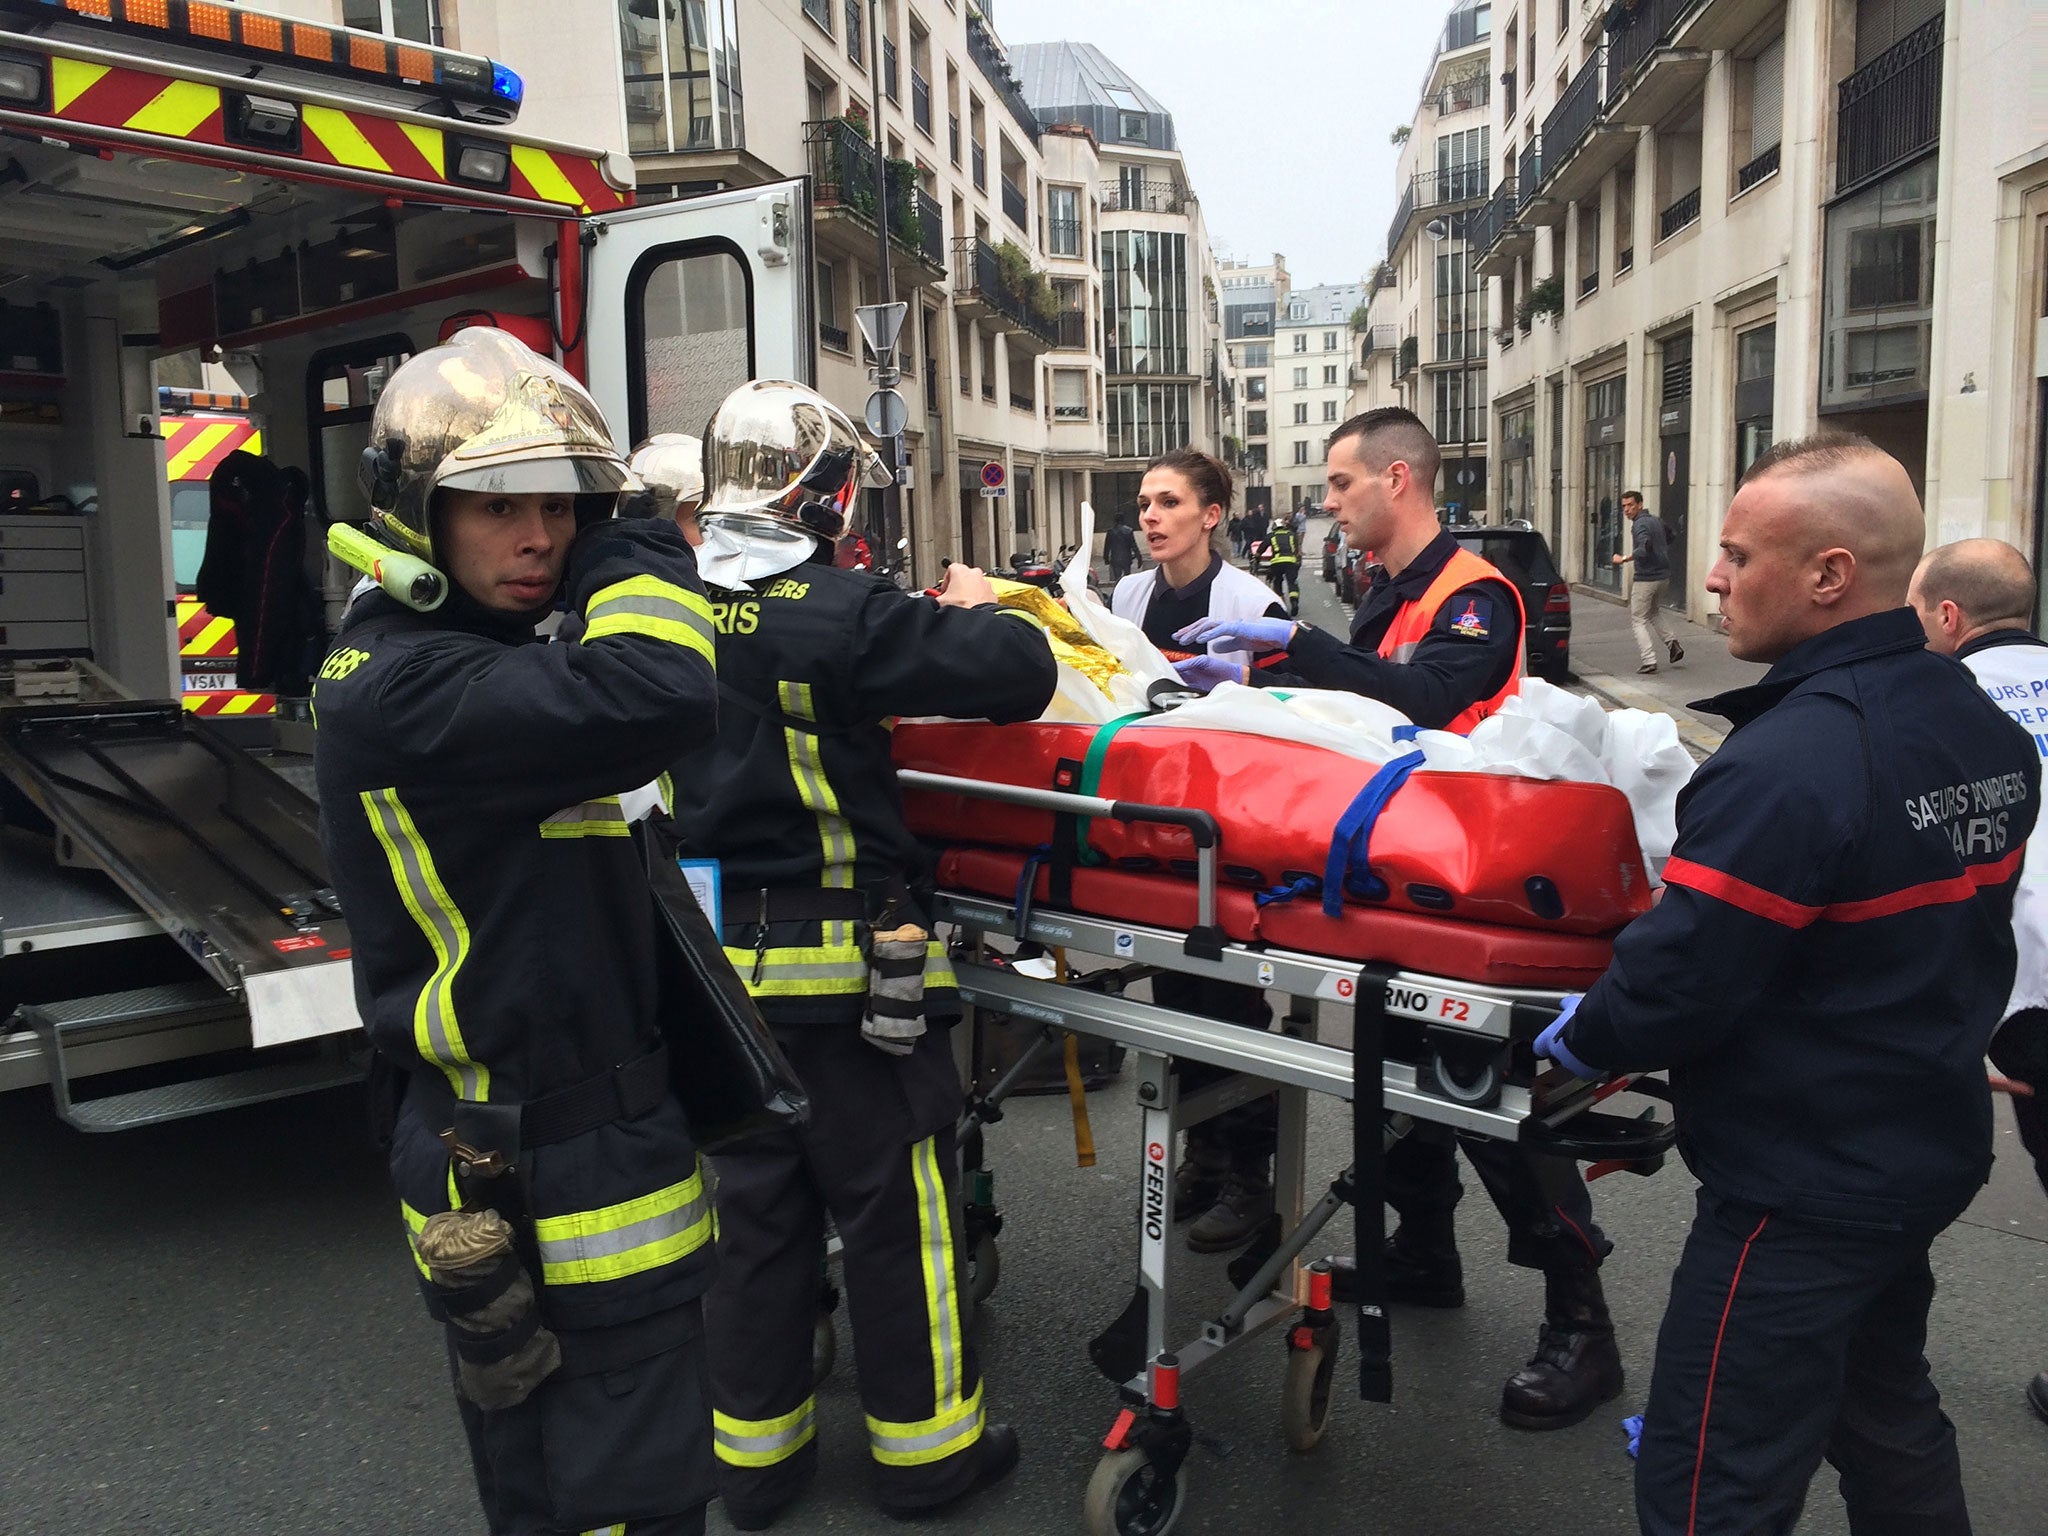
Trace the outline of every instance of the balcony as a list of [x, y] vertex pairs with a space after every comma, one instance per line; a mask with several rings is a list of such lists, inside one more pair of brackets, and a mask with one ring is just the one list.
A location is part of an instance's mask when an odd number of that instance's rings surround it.
[[1680, 46], [1675, 39], [1682, 21], [1700, 8], [1700, 0], [1640, 0], [1633, 12], [1608, 32], [1608, 70], [1604, 99], [1608, 120], [1619, 125], [1645, 127], [1654, 125], [1698, 89], [1710, 66], [1710, 50], [1696, 44]]
[[997, 248], [977, 236], [967, 236], [953, 241], [955, 309], [960, 315], [1009, 334], [1012, 347], [1034, 356], [1059, 344], [1057, 312], [1035, 306], [1031, 297], [1006, 278]]
[[1087, 313], [1082, 310], [1062, 310], [1056, 317], [1055, 345], [1059, 350], [1080, 351], [1090, 351], [1090, 340]]
[[1533, 233], [1533, 228], [1557, 226], [1563, 223], [1567, 204], [1548, 193], [1545, 184], [1547, 157], [1540, 135], [1523, 151], [1517, 177], [1516, 221]]
[[1389, 227], [1386, 249], [1390, 260], [1400, 248], [1402, 240], [1413, 214], [1416, 192], [1412, 181], [1404, 190], [1395, 215]]
[[1100, 196], [1102, 212], [1144, 212], [1178, 214], [1184, 212], [1189, 196], [1185, 188], [1171, 180], [1121, 180], [1101, 183]]
[[1839, 84], [1837, 109], [1837, 196], [1875, 181], [1938, 144], [1943, 50], [1943, 17], [1938, 15]]
[[1016, 186], [1006, 176], [1001, 179], [1001, 203], [1005, 215], [1019, 230], [1028, 232], [1029, 211], [1028, 200], [1024, 192]]
[[1732, 49], [1746, 41], [1759, 27], [1782, 9], [1783, 0], [1704, 0], [1693, 5], [1680, 15], [1671, 39], [1676, 47], [1703, 50]]
[[1370, 325], [1361, 333], [1363, 344], [1362, 356], [1369, 357], [1377, 353], [1394, 351], [1398, 344], [1398, 332], [1396, 326], [1389, 324]]
[[1485, 164], [1475, 161], [1450, 166], [1441, 170], [1414, 174], [1399, 206], [1390, 230], [1387, 249], [1391, 253], [1398, 249], [1411, 219], [1418, 214], [1436, 214], [1469, 207], [1484, 200], [1487, 194]]
[[1596, 48], [1564, 91], [1542, 126], [1544, 152], [1541, 179], [1543, 193], [1567, 205], [1592, 193], [1610, 168], [1634, 153], [1637, 138], [1632, 129], [1611, 126], [1603, 120], [1603, 86], [1608, 63], [1605, 48]]
[[1483, 209], [1470, 217], [1467, 227], [1468, 246], [1476, 254], [1475, 269], [1480, 276], [1498, 276], [1512, 271], [1517, 261], [1534, 247], [1534, 229], [1521, 218], [1517, 185], [1504, 179]]
[[1483, 73], [1472, 78], [1444, 86], [1433, 99], [1436, 112], [1440, 117], [1487, 107], [1490, 100], [1490, 82]]
[[930, 82], [913, 67], [912, 74], [912, 116], [915, 126], [929, 138], [933, 133], [934, 121]]
[[1079, 219], [1046, 218], [1043, 222], [1047, 255], [1080, 260], [1083, 254], [1081, 245], [1082, 223]]
[[[804, 124], [807, 164], [812, 179], [816, 239], [821, 255], [873, 262], [875, 256], [877, 152], [873, 144], [844, 119], [828, 119]], [[937, 202], [910, 181], [899, 163], [895, 163], [889, 190], [890, 242], [902, 259], [896, 275], [912, 286], [931, 283], [943, 276], [946, 264], [942, 214]]]
[[1000, 44], [990, 32], [979, 12], [969, 6], [966, 33], [969, 54], [978, 69], [1007, 109], [1019, 128], [1035, 146], [1041, 140], [1041, 129], [1036, 116], [1014, 78]]
[[1406, 378], [1416, 370], [1419, 356], [1419, 338], [1412, 335], [1402, 337], [1398, 345], [1394, 374], [1397, 383]]
[[1740, 195], [1777, 173], [1780, 168], [1782, 144], [1774, 144], [1738, 170], [1736, 178], [1736, 194]]
[[884, 93], [891, 102], [900, 101], [899, 89], [898, 52], [893, 39], [884, 38], [882, 45], [882, 76]]
[[1701, 212], [1701, 190], [1696, 187], [1662, 210], [1659, 215], [1659, 241], [1667, 239], [1699, 220]]

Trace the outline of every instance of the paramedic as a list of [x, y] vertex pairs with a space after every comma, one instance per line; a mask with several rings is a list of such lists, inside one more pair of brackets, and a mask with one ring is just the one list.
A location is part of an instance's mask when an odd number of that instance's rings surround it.
[[1663, 900], [1620, 934], [1609, 970], [1539, 1038], [1537, 1050], [1578, 1076], [1669, 1068], [1680, 1149], [1701, 1187], [1658, 1340], [1636, 1472], [1637, 1517], [1648, 1536], [1791, 1531], [1821, 1458], [1836, 1466], [1852, 1532], [1963, 1536], [1970, 1531], [1956, 1441], [1923, 1355], [1933, 1286], [1930, 1243], [1967, 1206], [1990, 1172], [1992, 1115], [1983, 1057], [2014, 987], [2013, 897], [2041, 786], [2040, 754], [1962, 667], [1932, 653], [1906, 595], [1923, 543], [1924, 515], [1905, 469], [1865, 439], [1829, 433], [1772, 447], [1747, 472], [1727, 513], [1707, 589], [1720, 595], [1731, 655], [1773, 664], [1760, 682], [1706, 703], [1734, 727], [1682, 794]]
[[[1375, 551], [1382, 565], [1358, 608], [1349, 644], [1300, 622], [1207, 620], [1190, 627], [1183, 640], [1280, 649], [1280, 661], [1249, 674], [1259, 683], [1343, 689], [1388, 703], [1422, 726], [1467, 732], [1519, 688], [1523, 623], [1519, 594], [1501, 573], [1439, 527], [1432, 493], [1441, 464], [1438, 446], [1418, 416], [1397, 406], [1359, 414], [1335, 430], [1328, 447], [1326, 510], [1336, 519], [1350, 548]], [[1420, 1125], [1389, 1147], [1386, 1162], [1388, 1201], [1400, 1218], [1386, 1253], [1390, 1299], [1422, 1306], [1459, 1307], [1465, 1297], [1452, 1213], [1462, 1195], [1454, 1148], [1460, 1144], [1509, 1228], [1508, 1260], [1545, 1274], [1546, 1317], [1534, 1356], [1504, 1384], [1501, 1416], [1516, 1428], [1553, 1429], [1577, 1423], [1623, 1388], [1622, 1367], [1597, 1269], [1613, 1246], [1593, 1220], [1590, 1195], [1574, 1161], [1483, 1137], [1458, 1135], [1434, 1123]], [[1247, 677], [1243, 663], [1200, 655], [1177, 669], [1196, 686]], [[1338, 1261], [1339, 1287], [1350, 1294], [1349, 1260]]]
[[675, 818], [690, 852], [719, 861], [725, 949], [811, 1096], [810, 1126], [751, 1137], [715, 1154], [721, 1276], [706, 1302], [715, 1449], [726, 1516], [740, 1530], [766, 1529], [804, 1492], [819, 1463], [811, 1345], [828, 1217], [838, 1232], [876, 1499], [890, 1515], [915, 1516], [951, 1505], [1009, 1473], [1020, 1454], [1011, 1428], [986, 1422], [982, 1380], [960, 1306], [961, 1205], [953, 1130], [964, 1099], [946, 1028], [962, 1011], [952, 969], [931, 937], [925, 855], [904, 824], [885, 720], [907, 714], [1030, 720], [1056, 691], [1056, 665], [1044, 633], [1022, 614], [1000, 609], [985, 575], [955, 562], [937, 599], [906, 594], [885, 577], [832, 563], [854, 497], [879, 462], [841, 411], [804, 385], [768, 380], [745, 384], [722, 401], [705, 436], [702, 572], [713, 602], [722, 701], [716, 737], [674, 765]]

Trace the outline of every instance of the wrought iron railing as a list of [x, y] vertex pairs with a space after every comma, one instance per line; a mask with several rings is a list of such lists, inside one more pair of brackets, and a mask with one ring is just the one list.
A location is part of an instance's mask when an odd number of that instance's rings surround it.
[[1036, 408], [1035, 400], [1031, 395], [1019, 393], [1013, 389], [1009, 394], [1010, 405], [1014, 409], [1035, 412]]
[[1064, 310], [1057, 315], [1056, 344], [1062, 350], [1088, 350], [1090, 346], [1087, 313], [1080, 310]]
[[1100, 189], [1101, 203], [1104, 211], [1131, 211], [1177, 213], [1183, 212], [1189, 194], [1179, 183], [1168, 180], [1118, 181], [1103, 182]]
[[970, 234], [954, 241], [954, 285], [956, 298], [977, 299], [1016, 326], [1042, 339], [1049, 347], [1058, 344], [1056, 316], [1039, 312], [1025, 295], [1016, 291], [1004, 276], [997, 250], [985, 240]]
[[1020, 230], [1028, 230], [1029, 208], [1026, 194], [1005, 176], [1001, 180], [1001, 202], [1004, 213]]
[[1082, 254], [1081, 239], [1083, 225], [1080, 219], [1047, 218], [1044, 222], [1047, 253], [1056, 256], [1077, 257]]
[[1581, 275], [1579, 286], [1579, 297], [1583, 299], [1598, 291], [1600, 280], [1598, 270], [1593, 270]]
[[1544, 158], [1543, 145], [1540, 135], [1524, 149], [1519, 163], [1516, 206], [1518, 210], [1527, 207], [1536, 197], [1542, 181]]
[[1021, 131], [1035, 144], [1039, 143], [1042, 130], [1035, 113], [1023, 96], [1012, 74], [1001, 47], [978, 12], [970, 5], [966, 30], [968, 51], [972, 60], [1006, 108]]
[[[920, 188], [915, 191], [913, 204], [916, 214], [915, 240], [904, 239], [903, 243], [912, 246], [928, 265], [942, 269], [946, 266], [946, 246], [941, 207], [934, 198]], [[906, 237], [914, 231], [899, 226], [895, 233]]]
[[951, 161], [956, 167], [961, 164], [961, 133], [960, 120], [957, 114], [949, 114], [949, 153]]
[[1699, 5], [1702, 0], [1634, 0], [1633, 6], [1625, 0], [1612, 11], [1606, 44], [1608, 66], [1605, 99], [1611, 105], [1629, 88], [1637, 68], [1672, 34], [1679, 22]]
[[845, 329], [821, 324], [819, 330], [821, 343], [829, 349], [844, 353], [851, 353], [850, 334]]
[[1415, 186], [1412, 180], [1404, 191], [1389, 229], [1386, 249], [1391, 259], [1399, 248], [1407, 226], [1413, 214], [1416, 196]]
[[924, 378], [927, 414], [936, 417], [941, 415], [941, 408], [939, 388], [939, 372], [937, 360], [928, 357], [924, 363]]
[[[843, 119], [828, 119], [804, 124], [807, 161], [813, 184], [814, 205], [820, 209], [844, 208], [873, 223], [876, 209], [875, 179], [878, 155], [873, 144]], [[890, 193], [890, 235], [895, 243], [937, 269], [946, 265], [942, 212], [937, 202], [920, 188], [892, 185]]]
[[1439, 116], [1472, 110], [1488, 105], [1490, 98], [1490, 82], [1483, 73], [1469, 79], [1445, 85], [1438, 93], [1435, 99], [1436, 110]]
[[1701, 190], [1696, 187], [1676, 200], [1659, 213], [1659, 239], [1667, 238], [1698, 220], [1701, 213]]
[[1474, 255], [1482, 254], [1498, 242], [1500, 235], [1515, 216], [1516, 209], [1515, 188], [1504, 179], [1482, 208], [1467, 216], [1465, 231], [1468, 248]]
[[971, 171], [973, 183], [977, 190], [986, 190], [986, 147], [979, 141], [973, 141], [971, 148]]
[[899, 100], [898, 52], [894, 40], [884, 37], [882, 44], [882, 74], [884, 94], [892, 101]]
[[1843, 193], [1872, 181], [1937, 145], [1939, 133], [1944, 16], [1937, 15], [1839, 84], [1837, 110], [1837, 193]]
[[1617, 276], [1633, 269], [1633, 245], [1618, 248], [1616, 253], [1615, 266]]
[[932, 134], [934, 122], [930, 82], [913, 67], [911, 72], [912, 90], [912, 115], [915, 126], [927, 135]]
[[1419, 210], [1474, 202], [1487, 197], [1488, 166], [1482, 161], [1472, 161], [1429, 172], [1417, 173], [1413, 179], [1416, 196], [1415, 205]]
[[1604, 106], [1601, 89], [1606, 52], [1604, 46], [1595, 49], [1568, 85], [1542, 126], [1542, 141], [1545, 147], [1543, 178], [1547, 180], [1567, 161], [1589, 134]]
[[1781, 144], [1773, 144], [1737, 171], [1737, 194], [1745, 192], [1778, 171], [1780, 167]]

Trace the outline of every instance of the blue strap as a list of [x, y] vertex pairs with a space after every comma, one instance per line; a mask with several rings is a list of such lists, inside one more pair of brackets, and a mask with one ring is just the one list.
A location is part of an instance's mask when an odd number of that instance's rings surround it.
[[1322, 882], [1313, 876], [1303, 875], [1290, 882], [1274, 886], [1255, 894], [1255, 905], [1260, 908], [1273, 904], [1285, 904], [1300, 896], [1311, 894], [1320, 889]]
[[1050, 844], [1039, 844], [1027, 857], [1021, 869], [1015, 895], [1014, 916], [1020, 938], [1028, 926], [1037, 874], [1051, 854]]
[[[1423, 752], [1414, 751], [1385, 763], [1359, 792], [1338, 823], [1330, 842], [1322, 888], [1323, 911], [1331, 918], [1341, 917], [1348, 877], [1357, 876], [1353, 889], [1371, 901], [1387, 896], [1387, 886], [1370, 872], [1369, 849], [1373, 827], [1390, 798], [1425, 759]], [[1396, 728], [1397, 739], [1413, 739], [1413, 726]]]

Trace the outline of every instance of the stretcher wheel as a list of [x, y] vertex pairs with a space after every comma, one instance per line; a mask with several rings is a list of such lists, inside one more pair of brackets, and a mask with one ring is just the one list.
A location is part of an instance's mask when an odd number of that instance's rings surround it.
[[1282, 1428], [1290, 1450], [1303, 1454], [1316, 1448], [1325, 1433], [1338, 1350], [1338, 1334], [1333, 1321], [1321, 1342], [1307, 1349], [1289, 1349], [1282, 1391]]
[[1084, 1524], [1089, 1536], [1165, 1536], [1175, 1526], [1185, 1503], [1185, 1486], [1179, 1474], [1164, 1474], [1141, 1447], [1107, 1453], [1098, 1463], [1084, 1495]]
[[969, 1251], [964, 1279], [966, 1293], [970, 1305], [977, 1306], [996, 1291], [1001, 1273], [1000, 1249], [994, 1233], [982, 1232], [976, 1238]]
[[837, 1344], [833, 1315], [828, 1311], [819, 1313], [815, 1318], [812, 1345], [813, 1386], [821, 1384], [831, 1375], [836, 1362]]

